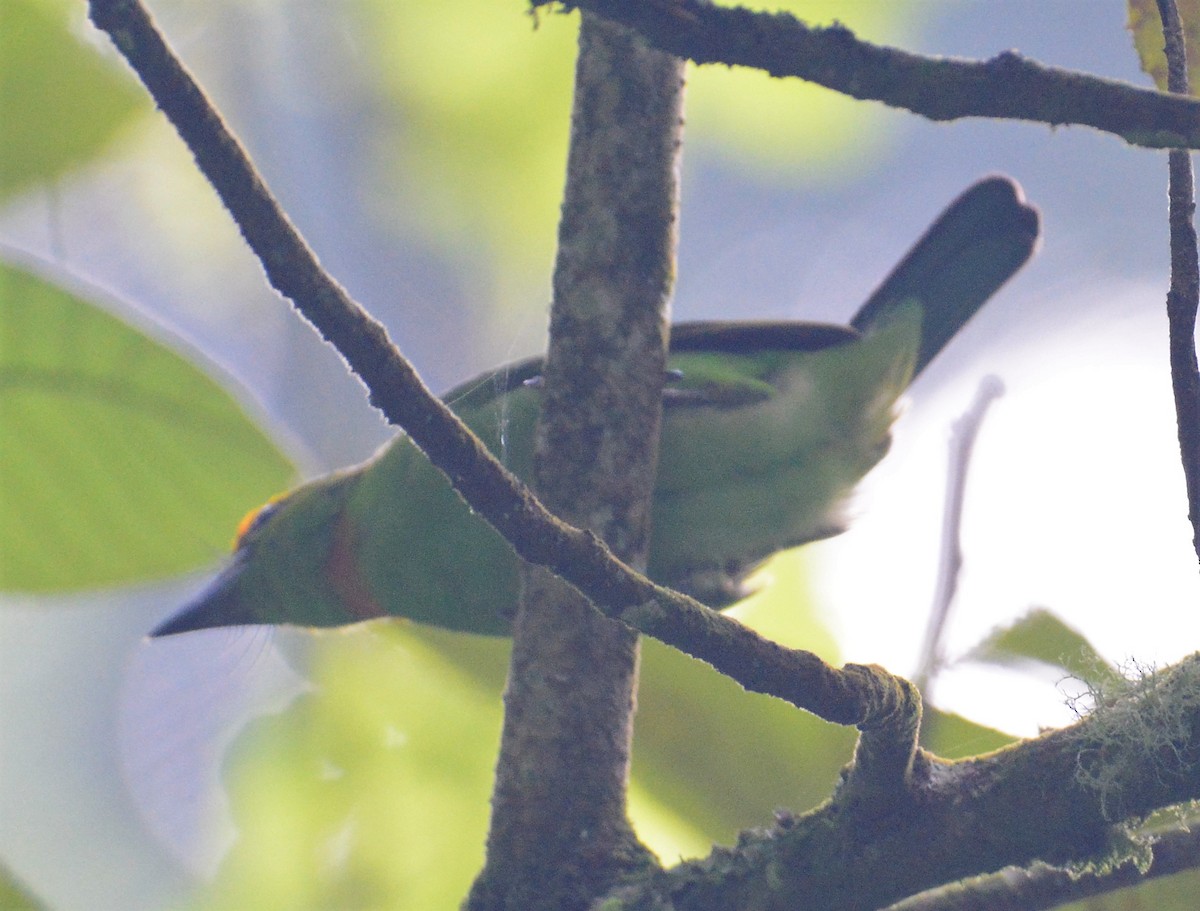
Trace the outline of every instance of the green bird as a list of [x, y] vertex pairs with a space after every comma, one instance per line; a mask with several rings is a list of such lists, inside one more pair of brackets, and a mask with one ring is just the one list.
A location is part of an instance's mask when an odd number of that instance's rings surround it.
[[[678, 324], [672, 328], [648, 569], [651, 579], [686, 591], [716, 609], [747, 595], [743, 580], [757, 565], [777, 551], [840, 533], [845, 527], [843, 512], [855, 484], [886, 455], [899, 398], [909, 384], [994, 292], [1028, 260], [1038, 242], [1039, 218], [1016, 184], [1005, 177], [987, 177], [953, 201], [847, 326], [794, 322], [718, 322]], [[211, 627], [263, 624], [334, 627], [390, 615], [466, 632], [506, 635], [518, 597], [518, 558], [498, 534], [469, 509], [409, 438], [401, 434], [365, 463], [304, 484], [249, 515], [239, 530], [232, 559], [204, 593], [151, 633], [158, 637]], [[542, 359], [536, 357], [490, 372], [449, 392], [446, 402], [519, 478], [530, 478]]]

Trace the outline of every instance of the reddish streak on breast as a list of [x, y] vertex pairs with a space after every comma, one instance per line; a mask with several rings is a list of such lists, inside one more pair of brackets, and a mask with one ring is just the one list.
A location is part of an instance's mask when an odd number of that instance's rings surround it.
[[360, 572], [354, 550], [354, 537], [350, 522], [344, 514], [334, 523], [333, 538], [326, 565], [330, 586], [355, 620], [367, 620], [385, 616], [386, 612], [377, 602]]

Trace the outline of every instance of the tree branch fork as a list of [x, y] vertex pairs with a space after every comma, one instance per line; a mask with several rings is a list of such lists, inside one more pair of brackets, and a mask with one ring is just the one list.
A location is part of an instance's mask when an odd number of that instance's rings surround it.
[[[1200, 792], [1200, 657], [1197, 653], [1169, 670], [1149, 673], [1116, 692], [1101, 696], [1093, 713], [1076, 724], [974, 759], [950, 763], [919, 750], [907, 781], [872, 790], [849, 774], [827, 804], [799, 818], [780, 813], [773, 828], [743, 834], [735, 851], [717, 850], [708, 858], [679, 865], [625, 891], [624, 909], [803, 908], [819, 911], [872, 911], [917, 893], [980, 874], [1033, 865], [1035, 870], [1068, 871], [1052, 892], [1061, 902], [1077, 876], [1087, 874], [1098, 882], [1114, 871], [1124, 871], [1119, 885], [1130, 885], [1129, 867], [1160, 867], [1160, 873], [1178, 872], [1182, 853], [1194, 867], [1200, 851], [1176, 829], [1165, 833], [1163, 856], [1156, 851], [1154, 834], [1137, 829], [1137, 823], [1155, 810], [1194, 800]], [[1000, 908], [993, 895], [991, 904], [963, 903], [964, 908]], [[856, 760], [860, 761], [865, 739], [861, 737]]]
[[[671, 907], [740, 907], [727, 888], [769, 889], [775, 898], [761, 906], [784, 908], [830, 876], [844, 876], [843, 891], [858, 898], [841, 906], [871, 908], [903, 896], [871, 895], [868, 857], [910, 871], [905, 894], [965, 876], [1041, 859], [1062, 863], [1087, 860], [1107, 851], [1117, 821], [1200, 796], [1200, 698], [1180, 684], [1174, 734], [1147, 751], [1105, 722], [1104, 712], [1059, 731], [979, 759], [949, 764], [916, 748], [922, 706], [915, 686], [875, 665], [832, 667], [810, 652], [787, 649], [624, 566], [593, 532], [568, 526], [545, 509], [426, 387], [390, 341], [385, 330], [329, 276], [269, 193], [241, 146], [164, 41], [138, 0], [90, 0], [92, 21], [112, 38], [191, 150], [275, 286], [343, 356], [389, 421], [405, 430], [469, 503], [506, 538], [525, 561], [550, 569], [581, 592], [603, 613], [712, 665], [750, 690], [773, 695], [834, 723], [857, 726], [861, 733], [854, 760], [830, 804], [801, 819], [782, 818], [773, 830], [746, 836], [736, 852], [718, 852], [707, 861], [663, 872], [631, 902], [670, 897]], [[1133, 141], [1200, 146], [1200, 104], [1143, 91], [1135, 99], [1150, 119], [1111, 130]], [[752, 19], [746, 11], [722, 12], [696, 1], [590, 2], [576, 4], [640, 27], [660, 47], [670, 43], [640, 21], [645, 17], [704, 23], [717, 14]], [[1128, 759], [1103, 792], [1081, 781], [1078, 773], [1086, 755], [1108, 761], [1114, 754]], [[1200, 659], [1192, 658], [1169, 673], [1193, 681]], [[763, 874], [754, 885], [727, 875], [731, 867]], [[1105, 81], [1079, 76], [1103, 98]], [[847, 41], [845, 33], [827, 30], [825, 41]]]

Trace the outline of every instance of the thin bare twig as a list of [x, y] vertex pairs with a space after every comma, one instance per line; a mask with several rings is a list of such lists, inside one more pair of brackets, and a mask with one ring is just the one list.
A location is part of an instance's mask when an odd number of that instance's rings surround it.
[[[658, 48], [699, 63], [718, 63], [759, 68], [775, 76], [795, 76], [862, 100], [875, 100], [938, 121], [975, 117], [1027, 120], [1052, 125], [1083, 125], [1114, 134], [1135, 145], [1156, 148], [1182, 147], [1200, 148], [1200, 102], [1078, 72], [1049, 67], [1008, 50], [985, 62], [919, 55], [862, 41], [842, 25], [813, 29], [786, 13], [755, 12], [742, 7], [721, 7], [705, 0], [572, 0], [563, 6], [590, 11], [637, 30]], [[534, 6], [550, 5], [558, 0], [532, 0]]]
[[953, 425], [949, 445], [950, 453], [947, 476], [937, 584], [914, 684], [924, 693], [943, 666], [941, 643], [956, 591], [962, 564], [961, 523], [965, 497], [966, 478], [976, 438], [990, 405], [1004, 393], [1004, 385], [998, 377], [989, 375], [981, 381], [971, 406]]
[[[1189, 153], [1180, 149], [1169, 151], [1169, 207], [1171, 282], [1167, 297], [1170, 363], [1177, 419], [1178, 436], [1188, 502], [1188, 515], [1193, 531], [1193, 548], [1200, 560], [1200, 380], [1195, 343], [1197, 308], [1200, 297], [1200, 267], [1197, 260], [1197, 239], [1193, 220], [1195, 204], [1193, 175]], [[1157, 0], [1164, 31], [1164, 48], [1168, 66], [1168, 88], [1174, 93], [1190, 95], [1184, 32], [1174, 0]]]

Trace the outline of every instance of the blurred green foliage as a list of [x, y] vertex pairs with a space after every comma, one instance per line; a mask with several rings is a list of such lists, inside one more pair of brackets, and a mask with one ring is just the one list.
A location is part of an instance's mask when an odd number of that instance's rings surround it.
[[211, 375], [142, 331], [30, 271], [0, 263], [0, 422], [6, 441], [0, 452], [0, 553], [0, 591], [50, 592], [142, 582], [209, 566], [225, 552], [233, 529], [248, 504], [260, 501], [287, 483], [295, 471], [259, 425]]
[[73, 168], [90, 162], [136, 114], [150, 111], [150, 103], [130, 77], [83, 45], [72, 25], [82, 16], [83, 6], [63, 0], [5, 0], [0, 6], [0, 126], [0, 199], [58, 177]]
[[0, 864], [0, 909], [7, 911], [44, 911], [45, 906], [33, 898], [23, 885], [19, 884], [6, 867]]
[[[1167, 65], [1164, 49], [1164, 34], [1156, 0], [1128, 0], [1128, 25], [1142, 70], [1150, 76], [1159, 90], [1167, 91]], [[1189, 78], [1192, 95], [1196, 94], [1200, 72], [1200, 0], [1175, 0], [1184, 31], [1184, 39], [1187, 50]]]
[[1005, 628], [996, 630], [965, 656], [968, 660], [1003, 665], [1013, 665], [1025, 661], [1035, 661], [1055, 667], [1099, 690], [1121, 680], [1121, 675], [1091, 644], [1083, 634], [1069, 626], [1050, 611], [1043, 608], [1034, 608]]
[[[478, 0], [450, 5], [374, 0], [362, 7], [373, 46], [370, 55], [386, 97], [395, 107], [394, 128], [378, 134], [379, 185], [394, 187], [380, 204], [404, 200], [404, 210], [419, 213], [420, 230], [452, 256], [477, 245], [488, 251], [495, 274], [496, 304], [502, 309], [526, 301], [531, 271], [548, 283], [566, 158], [577, 16], [541, 11], [536, 18], [520, 14], [522, 4]], [[817, 86], [771, 78], [754, 70], [689, 67], [687, 146], [724, 159], [739, 171], [787, 185], [810, 185], [846, 178], [868, 167], [898, 118], [881, 108], [873, 109]], [[828, 0], [782, 0], [769, 6], [817, 25], [839, 20], [863, 35], [901, 43], [936, 6], [867, 0], [849, 4]]]
[[241, 736], [230, 758], [227, 779], [240, 836], [201, 907], [222, 909], [387, 908], [455, 908], [482, 862], [490, 783], [499, 737], [499, 692], [506, 662], [506, 642], [460, 635], [453, 645], [476, 673], [468, 674], [438, 650], [436, 632], [385, 622], [350, 633], [321, 634], [313, 675], [318, 688], [296, 700], [283, 714], [261, 718]]

